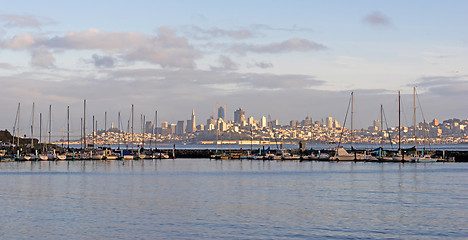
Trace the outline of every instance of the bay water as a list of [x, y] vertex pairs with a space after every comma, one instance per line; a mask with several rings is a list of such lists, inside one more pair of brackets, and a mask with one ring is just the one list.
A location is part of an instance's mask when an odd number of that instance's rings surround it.
[[468, 163], [432, 163], [428, 164], [329, 162], [211, 160], [207, 159], [178, 159], [170, 160], [112, 161], [0, 162], [0, 239], [321, 239], [326, 238], [355, 239], [468, 239]]

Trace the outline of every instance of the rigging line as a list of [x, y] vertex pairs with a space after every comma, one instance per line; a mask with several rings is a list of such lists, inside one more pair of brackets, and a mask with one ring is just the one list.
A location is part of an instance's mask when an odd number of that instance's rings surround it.
[[338, 147], [340, 147], [341, 142], [344, 131], [346, 124], [347, 117], [349, 112], [350, 107], [352, 98], [350, 97], [346, 113], [345, 118], [344, 120], [342, 129], [339, 140]]
[[[382, 110], [384, 118], [387, 131], [388, 131], [389, 127], [388, 128], [388, 123], [386, 117], [384, 109], [382, 109], [383, 111]], [[390, 144], [392, 149], [393, 149], [393, 144], [391, 136], [391, 134], [387, 134], [389, 135]]]
[[11, 135], [15, 136], [15, 131], [18, 121], [18, 115], [20, 110], [19, 106], [18, 106], [16, 115], [14, 124], [12, 133], [14, 133]]

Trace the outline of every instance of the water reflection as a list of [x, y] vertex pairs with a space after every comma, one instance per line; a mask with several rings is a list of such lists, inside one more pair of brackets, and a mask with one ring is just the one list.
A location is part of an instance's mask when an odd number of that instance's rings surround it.
[[[186, 238], [271, 239], [344, 237], [359, 238], [462, 238], [468, 235], [466, 227], [468, 210], [464, 206], [468, 197], [468, 164], [413, 164], [308, 162], [290, 161], [219, 161], [204, 159], [178, 159], [170, 160], [107, 161], [33, 162], [0, 162], [0, 174], [2, 201], [0, 209], [7, 220], [0, 225], [2, 238], [14, 239], [29, 236], [36, 238], [84, 238]], [[443, 222], [454, 222], [450, 226]]]

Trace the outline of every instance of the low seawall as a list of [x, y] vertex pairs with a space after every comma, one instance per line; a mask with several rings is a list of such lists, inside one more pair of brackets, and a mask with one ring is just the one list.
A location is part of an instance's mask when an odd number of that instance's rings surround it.
[[[242, 155], [246, 155], [251, 151], [247, 150], [234, 150], [220, 151], [216, 152], [216, 150], [208, 149], [177, 149], [173, 150], [169, 149], [167, 150], [160, 150], [163, 152], [168, 154], [170, 158], [174, 157], [175, 158], [209, 158], [213, 155], [219, 153], [217, 154], [224, 153], [229, 155], [231, 154], [235, 155], [238, 154]], [[428, 153], [432, 155], [439, 158], [443, 158], [447, 161], [464, 162], [468, 162], [468, 151], [433, 151]], [[331, 156], [334, 152], [330, 150], [322, 150], [322, 153], [329, 153]], [[291, 151], [299, 152], [297, 149]], [[254, 150], [253, 155], [257, 152]]]

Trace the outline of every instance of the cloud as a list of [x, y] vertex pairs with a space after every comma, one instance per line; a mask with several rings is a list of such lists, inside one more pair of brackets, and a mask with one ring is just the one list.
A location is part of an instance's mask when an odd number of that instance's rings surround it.
[[316, 51], [329, 49], [327, 47], [321, 44], [310, 41], [310, 40], [298, 38], [293, 38], [291, 39], [277, 43], [272, 43], [264, 45], [244, 44], [239, 44], [231, 46], [231, 50], [239, 54], [246, 54], [247, 52], [262, 53], [268, 53], [275, 54], [273, 53], [294, 52], [299, 52]]
[[38, 49], [34, 49], [31, 53], [31, 63], [33, 66], [42, 67], [47, 67], [47, 68], [55, 66], [54, 65], [55, 59], [50, 52], [49, 52], [44, 48], [36, 48]]
[[172, 67], [193, 68], [195, 65], [195, 60], [201, 56], [201, 52], [193, 48], [188, 42], [186, 38], [176, 36], [175, 32], [169, 28], [163, 27], [158, 30], [158, 36], [155, 37], [134, 49], [129, 50], [127, 54], [124, 54], [123, 58], [130, 61], [144, 61], [152, 63], [159, 64], [164, 67]]
[[105, 52], [111, 52], [117, 54], [123, 59], [130, 62], [137, 61], [141, 61], [160, 65], [164, 67], [174, 67], [191, 68], [195, 66], [195, 60], [201, 56], [201, 52], [195, 49], [191, 46], [186, 38], [177, 36], [173, 30], [167, 27], [162, 27], [158, 29], [157, 35], [148, 35], [136, 32], [104, 32], [94, 29], [90, 29], [86, 31], [70, 32], [62, 36], [47, 37], [45, 36], [36, 37], [29, 34], [20, 34], [5, 40], [0, 44], [4, 49], [19, 50], [27, 50], [33, 52], [38, 48], [46, 49], [50, 52], [56, 51], [79, 50], [99, 50]]
[[94, 65], [97, 67], [101, 67], [110, 68], [114, 67], [114, 58], [113, 58], [109, 56], [100, 56], [96, 54], [93, 54], [92, 56]]
[[149, 36], [141, 33], [135, 32], [102, 32], [96, 29], [90, 29], [86, 31], [70, 32], [63, 36], [57, 36], [44, 40], [40, 43], [50, 48], [58, 49], [89, 50], [93, 50], [97, 49], [104, 50], [115, 50], [131, 48], [147, 43], [149, 40]]
[[225, 37], [239, 40], [242, 39], [252, 38], [255, 35], [253, 31], [249, 29], [226, 30], [218, 28], [216, 28], [204, 29], [197, 26], [192, 25], [184, 28], [184, 32], [189, 36], [196, 39], [204, 39], [221, 38]]
[[36, 42], [36, 41], [32, 35], [28, 34], [18, 34], [20, 35], [16, 35], [10, 39], [4, 40], [2, 44], [1, 44], [3, 48], [5, 48], [15, 50], [21, 50], [29, 48], [33, 46]]
[[16, 68], [12, 65], [8, 63], [0, 63], [0, 69], [11, 70], [15, 69]]
[[9, 28], [18, 27], [30, 27], [39, 28], [43, 25], [48, 25], [53, 24], [56, 22], [52, 20], [51, 19], [38, 17], [30, 15], [17, 15], [1, 14], [0, 17], [0, 22], [4, 22], [4, 26]]
[[377, 11], [375, 11], [371, 13], [364, 17], [363, 22], [375, 26], [390, 26], [391, 24], [391, 23], [388, 17]]
[[251, 27], [254, 31], [267, 30], [274, 31], [293, 32], [309, 32], [307, 33], [313, 32], [313, 29], [307, 28], [299, 27], [295, 25], [291, 27], [273, 27], [268, 25], [262, 24], [253, 24], [255, 25], [251, 25]]
[[255, 62], [252, 64], [247, 64], [247, 67], [251, 68], [256, 67], [264, 69], [271, 68], [273, 68], [274, 67], [272, 63], [270, 62]]
[[423, 77], [417, 80], [415, 84], [409, 86], [416, 86], [424, 91], [428, 92], [433, 95], [441, 96], [446, 97], [453, 97], [457, 96], [464, 97], [468, 91], [468, 75], [463, 75], [461, 76], [431, 76]]
[[228, 57], [224, 55], [220, 55], [218, 61], [220, 65], [221, 66], [215, 67], [217, 66], [210, 66], [210, 69], [214, 71], [226, 71], [237, 70], [238, 68], [238, 64], [237, 64]]
[[[122, 121], [126, 122], [129, 117], [131, 104], [135, 104], [135, 115], [144, 114], [153, 116], [155, 110], [158, 110], [158, 118], [163, 121], [175, 122], [189, 118], [193, 107], [197, 115], [198, 123], [202, 123], [212, 114], [217, 102], [227, 105], [227, 111], [230, 120], [234, 109], [240, 107], [246, 111], [246, 115], [253, 116], [257, 119], [263, 115], [271, 114], [273, 119], [279, 119], [281, 124], [286, 124], [292, 119], [300, 120], [309, 114], [315, 121], [330, 115], [341, 123], [344, 118], [349, 100], [350, 91], [339, 91], [319, 90], [324, 83], [313, 76], [301, 75], [243, 73], [220, 71], [205, 71], [193, 69], [158, 69], [154, 68], [124, 69], [115, 68], [109, 69], [98, 68], [91, 71], [81, 69], [77, 70], [58, 70], [50, 71], [36, 68], [29, 71], [15, 72], [7, 76], [0, 76], [3, 91], [0, 95], [0, 112], [15, 113], [17, 102], [21, 102], [23, 107], [36, 101], [36, 113], [47, 113], [49, 104], [52, 104], [54, 121], [53, 132], [60, 134], [67, 106], [70, 105], [72, 120], [71, 128], [79, 139], [80, 119], [83, 115], [83, 99], [87, 99], [87, 116], [96, 116], [100, 124], [104, 123], [104, 111], [108, 111], [108, 122], [116, 122], [118, 112], [122, 113]], [[377, 89], [356, 89], [354, 95], [356, 127], [366, 127], [372, 124], [372, 120], [378, 119], [380, 104], [384, 104], [390, 126], [397, 126], [398, 112], [391, 109], [397, 109], [397, 94]], [[442, 120], [458, 116], [466, 119], [466, 96], [461, 93], [457, 96], [447, 95], [442, 97], [431, 92], [420, 91], [419, 97], [428, 120], [436, 117]], [[444, 83], [451, 78], [427, 77], [425, 83], [435, 85]], [[0, 118], [0, 128], [11, 127], [11, 118]], [[464, 76], [454, 82], [450, 81], [450, 85], [457, 86], [456, 81], [465, 81], [468, 77]], [[413, 99], [409, 94], [401, 97], [405, 99]], [[128, 89], [138, 89], [137, 95]]]

